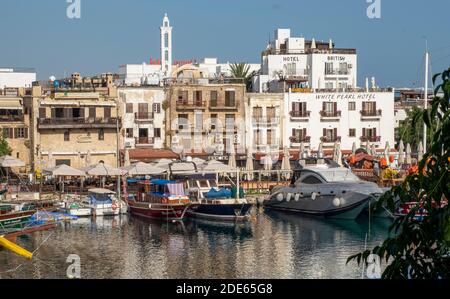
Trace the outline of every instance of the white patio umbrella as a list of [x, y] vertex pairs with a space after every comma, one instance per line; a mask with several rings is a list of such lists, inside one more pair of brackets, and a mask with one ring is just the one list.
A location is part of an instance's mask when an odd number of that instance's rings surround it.
[[357, 150], [356, 146], [356, 142], [353, 142], [352, 149], [352, 155], [355, 155], [356, 153], [356, 148]]
[[368, 154], [370, 154], [370, 144], [369, 140], [366, 140], [366, 143], [365, 148]]
[[418, 162], [420, 162], [423, 158], [423, 147], [422, 142], [419, 142], [418, 147]]
[[144, 175], [158, 175], [164, 173], [166, 170], [157, 167], [147, 163], [142, 162], [138, 162], [138, 163], [123, 167], [122, 170], [125, 170], [129, 176]]
[[86, 162], [85, 160], [86, 164], [86, 167], [89, 167], [90, 166], [92, 162], [91, 161], [91, 152], [89, 149], [87, 152], [86, 158]]
[[402, 140], [400, 140], [399, 146], [398, 161], [398, 165], [402, 165], [404, 162], [404, 144]]
[[247, 181], [251, 181], [254, 179], [254, 175], [253, 173], [254, 169], [254, 165], [253, 154], [250, 148], [248, 148], [247, 151], [246, 165], [247, 177]]
[[16, 167], [24, 167], [26, 163], [21, 160], [8, 155], [6, 155], [1, 157], [0, 158], [0, 166], [3, 167], [7, 168]]
[[406, 148], [406, 164], [410, 164], [412, 163], [411, 154], [411, 147], [409, 143], [407, 143]]
[[386, 162], [389, 166], [389, 162], [390, 146], [388, 140], [385, 145], [384, 155], [386, 160]]
[[85, 170], [88, 175], [95, 176], [118, 176], [123, 175], [127, 173], [126, 171], [118, 168], [115, 168], [107, 164], [103, 163], [98, 163], [98, 164], [90, 166], [82, 170]]
[[216, 160], [210, 160], [198, 166], [198, 170], [201, 172], [221, 172], [232, 173], [232, 174], [236, 173], [237, 169], [237, 168], [226, 164]]
[[336, 163], [340, 165], [341, 167], [342, 165], [342, 154], [341, 147], [340, 143], [337, 144], [336, 155]]
[[261, 162], [262, 162], [264, 166], [264, 170], [267, 171], [266, 175], [270, 176], [271, 173], [269, 172], [272, 170], [273, 164], [272, 158], [271, 156], [270, 149], [269, 147], [266, 151], [266, 155], [262, 158]]
[[303, 159], [302, 158], [302, 156], [305, 152], [305, 149], [304, 144], [305, 143], [301, 142], [299, 152], [299, 160]]
[[169, 164], [173, 162], [173, 160], [165, 158], [161, 158], [161, 159], [156, 160], [154, 164], [153, 162], [153, 166], [155, 166], [159, 168], [166, 169], [166, 170], [169, 169]]
[[286, 172], [283, 172], [283, 176], [286, 180], [290, 178], [291, 165], [290, 164], [290, 156], [289, 149], [288, 147], [284, 147], [283, 157], [281, 169]]
[[126, 167], [131, 165], [130, 160], [129, 150], [127, 149], [125, 149], [124, 160], [124, 166]]
[[86, 175], [85, 171], [78, 169], [72, 167], [64, 164], [51, 168], [47, 169], [44, 169], [44, 173], [57, 177], [58, 176], [72, 176], [81, 177], [86, 176]]
[[232, 168], [236, 168], [236, 156], [234, 151], [233, 151], [230, 156], [229, 158], [228, 165], [229, 166]]
[[372, 144], [371, 147], [371, 154], [372, 156], [376, 156], [377, 154], [375, 144]]
[[334, 144], [333, 149], [333, 153], [332, 160], [337, 163], [338, 161], [338, 154], [339, 148], [338, 150], [338, 145], [337, 140]]
[[50, 151], [48, 154], [48, 159], [47, 166], [48, 168], [52, 168], [56, 166], [55, 163], [56, 165], [56, 161], [54, 160], [53, 153]]

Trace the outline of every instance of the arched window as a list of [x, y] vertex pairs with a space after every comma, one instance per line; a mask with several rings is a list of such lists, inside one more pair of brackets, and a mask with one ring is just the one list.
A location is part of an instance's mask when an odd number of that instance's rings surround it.
[[169, 59], [169, 54], [167, 50], [165, 52], [165, 60], [168, 61]]
[[169, 35], [170, 34], [166, 33], [164, 35], [164, 47], [167, 47], [165, 48], [169, 47]]

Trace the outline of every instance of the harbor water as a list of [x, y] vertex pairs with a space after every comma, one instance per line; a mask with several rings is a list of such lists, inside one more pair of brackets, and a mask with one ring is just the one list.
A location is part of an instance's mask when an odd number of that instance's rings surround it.
[[112, 217], [82, 218], [61, 224], [54, 230], [39, 232], [16, 239], [17, 243], [31, 251], [36, 250], [34, 258], [28, 261], [4, 249], [0, 249], [0, 278], [66, 278], [67, 268], [70, 264], [67, 260], [69, 255], [74, 254], [80, 257], [81, 278], [194, 278], [198, 279], [219, 278], [362, 278], [363, 269], [354, 262], [346, 263], [348, 257], [353, 254], [380, 244], [388, 236], [389, 219], [370, 219], [363, 215], [355, 221], [311, 218], [297, 215], [259, 209], [255, 207], [252, 212], [251, 220], [246, 223], [221, 223], [197, 220], [187, 220], [183, 222], [153, 221], [125, 215]]

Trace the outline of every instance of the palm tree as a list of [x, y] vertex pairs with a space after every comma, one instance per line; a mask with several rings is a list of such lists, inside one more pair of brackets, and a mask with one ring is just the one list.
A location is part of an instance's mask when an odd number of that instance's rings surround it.
[[[417, 107], [413, 107], [407, 114], [407, 118], [402, 122], [398, 129], [398, 134], [399, 140], [403, 140], [405, 143], [409, 143], [415, 148], [423, 139], [423, 115], [424, 109]], [[428, 128], [427, 135], [427, 139], [430, 140], [433, 136], [433, 131], [436, 126], [435, 120], [431, 120], [432, 128]]]
[[230, 65], [231, 71], [231, 73], [234, 78], [238, 78], [243, 79], [246, 86], [248, 92], [251, 89], [252, 85], [252, 79], [256, 74], [256, 72], [250, 72], [250, 65], [242, 62], [240, 63], [234, 63]]

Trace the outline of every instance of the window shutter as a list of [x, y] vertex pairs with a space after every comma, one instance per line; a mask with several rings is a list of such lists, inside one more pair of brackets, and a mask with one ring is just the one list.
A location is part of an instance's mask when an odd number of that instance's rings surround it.
[[323, 102], [323, 105], [322, 110], [325, 111], [326, 111], [326, 102]]
[[333, 133], [334, 134], [333, 137], [336, 138], [337, 138], [337, 128], [334, 128]]
[[375, 132], [377, 132], [375, 127], [374, 129], [373, 127], [373, 136], [377, 136], [377, 133]]
[[306, 137], [307, 133], [306, 132], [306, 128], [303, 128], [303, 137]]
[[55, 118], [56, 116], [56, 108], [51, 108], [51, 118]]
[[39, 118], [46, 118], [46, 108], [39, 108]]
[[336, 113], [337, 109], [337, 102], [334, 102], [333, 104], [334, 106], [334, 110]]
[[324, 127], [323, 132], [323, 136], [326, 137], [326, 129]]
[[366, 128], [363, 128], [362, 130], [362, 134], [363, 136], [367, 136], [366, 133]]

